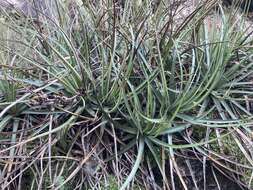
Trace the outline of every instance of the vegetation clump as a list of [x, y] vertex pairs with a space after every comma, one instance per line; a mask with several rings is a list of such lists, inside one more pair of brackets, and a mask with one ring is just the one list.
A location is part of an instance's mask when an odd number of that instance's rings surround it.
[[141, 1], [123, 0], [70, 1], [56, 0], [53, 6], [45, 5], [55, 11], [49, 17], [45, 11], [36, 10], [36, 19], [19, 11], [14, 15], [2, 10], [0, 33], [0, 189], [52, 189], [56, 190], [111, 189], [210, 189], [223, 187], [221, 173], [236, 183], [226, 182], [226, 189], [251, 189], [253, 172], [252, 147], [252, 100], [253, 96], [252, 81], [253, 66], [252, 57], [252, 27], [247, 27], [246, 11], [238, 18], [238, 9], [227, 12], [221, 3], [215, 0], [200, 1], [182, 20], [177, 18], [187, 1], [157, 1], [145, 0]]

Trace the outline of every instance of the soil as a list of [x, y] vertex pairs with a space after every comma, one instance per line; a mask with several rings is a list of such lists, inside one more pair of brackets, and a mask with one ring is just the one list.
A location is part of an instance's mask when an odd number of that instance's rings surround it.
[[[212, 163], [208, 162], [206, 165], [206, 190], [245, 190], [248, 188], [241, 187], [236, 183], [232, 180], [228, 178], [224, 175], [219, 172], [212, 164]], [[196, 186], [196, 184], [199, 190], [204, 190], [204, 178], [203, 167], [202, 163], [198, 160], [191, 160], [190, 163], [192, 170], [192, 172], [194, 176], [197, 183], [195, 184], [194, 185], [193, 180], [189, 170], [186, 164], [181, 164], [180, 168], [185, 171], [185, 176], [184, 176], [186, 184], [188, 188], [188, 190], [197, 190]], [[176, 187], [178, 187], [179, 188], [175, 190], [179, 190], [183, 189], [183, 188], [178, 178], [177, 181]]]

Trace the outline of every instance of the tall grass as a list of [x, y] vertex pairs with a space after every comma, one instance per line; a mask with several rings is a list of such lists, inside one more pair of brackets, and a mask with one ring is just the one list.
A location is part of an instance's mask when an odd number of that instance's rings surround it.
[[[252, 80], [251, 75], [253, 71], [252, 54], [252, 39], [243, 17], [236, 17], [236, 9], [228, 13], [215, 1], [210, 0], [200, 3], [182, 22], [176, 19], [181, 6], [165, 1], [112, 1], [82, 1], [67, 3], [56, 0], [57, 15], [55, 20], [38, 11], [43, 19], [35, 21], [19, 13], [18, 21], [6, 12], [1, 21], [1, 31], [0, 98], [0, 189], [113, 189], [189, 189], [182, 166], [182, 162], [188, 166], [184, 169], [189, 171], [191, 180], [195, 189], [207, 189], [208, 177], [207, 165], [211, 162], [212, 174], [217, 187], [221, 186], [217, 176], [219, 171], [231, 178], [244, 188], [252, 188], [253, 167], [252, 152]], [[202, 182], [198, 179], [191, 163], [191, 157], [198, 160], [203, 170]]]

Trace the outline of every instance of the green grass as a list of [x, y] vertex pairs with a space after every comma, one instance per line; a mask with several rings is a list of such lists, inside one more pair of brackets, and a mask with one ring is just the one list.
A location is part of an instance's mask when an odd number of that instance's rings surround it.
[[[87, 1], [80, 1], [74, 10], [76, 17], [66, 14], [70, 6], [62, 1], [57, 0], [57, 22], [44, 17], [39, 25], [22, 15], [16, 20], [6, 12], [1, 20], [0, 85], [0, 189], [20, 189], [22, 184], [30, 184], [28, 189], [68, 189], [70, 185], [72, 189], [155, 189], [164, 188], [176, 190], [179, 182], [184, 189], [188, 189], [178, 162], [180, 155], [185, 157], [185, 162], [189, 161], [186, 151], [195, 151], [196, 157], [203, 166], [203, 174], [207, 173], [205, 168], [207, 161], [215, 164], [237, 182], [246, 188], [252, 188], [251, 177], [242, 178], [244, 172], [253, 177], [252, 142], [252, 100], [253, 96], [251, 76], [253, 72], [251, 36], [246, 36], [245, 17], [234, 18], [237, 10], [228, 12], [215, 1], [210, 0], [198, 6], [181, 24], [173, 19], [174, 11], [179, 11], [180, 7], [173, 7], [166, 1], [162, 1], [155, 6], [148, 0], [135, 2], [130, 0], [116, 2], [111, 0], [94, 4]], [[234, 150], [242, 159], [243, 163], [232, 158]], [[194, 172], [191, 177], [197, 189], [202, 189], [195, 179]], [[233, 141], [233, 146], [228, 145]], [[211, 20], [210, 14], [214, 15]]]

